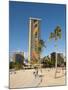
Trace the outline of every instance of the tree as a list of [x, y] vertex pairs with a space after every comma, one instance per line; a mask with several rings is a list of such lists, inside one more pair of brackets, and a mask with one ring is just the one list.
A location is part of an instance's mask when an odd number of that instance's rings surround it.
[[[41, 39], [40, 39], [38, 44], [38, 48], [39, 58], [39, 64], [41, 65], [41, 61], [40, 56], [44, 46], [46, 48], [45, 42]], [[41, 66], [40, 67], [41, 70]]]
[[41, 53], [44, 46], [46, 48], [45, 42], [43, 40], [39, 40], [38, 51], [40, 53]]
[[[55, 32], [51, 32], [50, 35], [49, 39], [51, 40], [52, 39], [56, 40], [54, 41], [56, 42], [59, 38], [60, 40], [62, 35], [61, 28], [60, 26], [57, 26], [54, 31]], [[56, 70], [55, 75], [56, 78], [57, 66], [57, 54], [56, 52], [56, 57], [55, 66]], [[57, 44], [55, 44], [55, 49], [57, 49]]]
[[13, 69], [14, 67], [14, 62], [9, 62], [9, 69]]

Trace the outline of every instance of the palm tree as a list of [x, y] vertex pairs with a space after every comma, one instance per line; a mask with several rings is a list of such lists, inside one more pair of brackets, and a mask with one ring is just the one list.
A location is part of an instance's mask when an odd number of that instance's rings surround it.
[[[42, 40], [42, 39], [39, 40], [39, 44], [38, 44], [38, 53], [39, 53], [39, 65], [41, 65], [41, 58], [40, 58], [41, 53], [43, 49], [43, 47], [46, 48], [45, 41]], [[41, 69], [41, 66], [40, 66], [40, 69]], [[41, 70], [41, 71], [43, 71]]]
[[45, 42], [44, 41], [40, 39], [39, 42], [38, 48], [38, 52], [41, 53], [44, 46], [46, 49]]
[[[62, 34], [60, 26], [57, 26], [54, 31], [55, 32], [51, 32], [50, 35], [49, 39], [51, 40], [52, 39], [56, 40], [55, 41], [55, 42], [59, 39], [61, 39]], [[57, 54], [56, 52], [56, 58], [55, 67], [56, 69], [55, 76], [56, 78], [57, 66]], [[57, 49], [57, 44], [55, 44], [55, 48]]]

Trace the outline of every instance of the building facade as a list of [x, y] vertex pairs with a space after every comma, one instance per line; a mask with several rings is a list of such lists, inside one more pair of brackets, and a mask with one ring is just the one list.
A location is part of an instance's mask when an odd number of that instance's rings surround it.
[[36, 18], [30, 18], [29, 21], [29, 44], [28, 57], [28, 62], [31, 63], [37, 63], [38, 59], [39, 61], [39, 56], [38, 47], [39, 43], [38, 45], [40, 38], [40, 19]]
[[[62, 66], [60, 65], [64, 63], [64, 57], [63, 53], [57, 53], [57, 65], [60, 66]], [[51, 53], [51, 61], [54, 66], [55, 66], [56, 58], [56, 52], [52, 52], [54, 53]]]
[[13, 55], [13, 62], [16, 62], [22, 64], [24, 61], [23, 62], [24, 58], [24, 52], [15, 52]]

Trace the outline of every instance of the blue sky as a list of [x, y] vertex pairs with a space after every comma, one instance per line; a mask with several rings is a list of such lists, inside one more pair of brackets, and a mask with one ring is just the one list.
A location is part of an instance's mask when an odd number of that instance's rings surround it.
[[64, 54], [65, 50], [65, 15], [66, 17], [65, 12], [65, 7], [67, 6], [63, 5], [53, 4], [48, 4], [34, 3], [30, 3], [20, 2], [10, 1], [9, 4], [9, 45], [10, 43], [9, 48], [10, 52], [19, 50], [20, 51], [28, 52], [28, 34], [29, 30], [28, 28], [29, 18], [32, 17], [37, 18], [41, 18], [41, 27], [40, 25], [41, 33], [41, 40], [42, 38], [45, 42], [46, 40], [46, 45], [47, 47], [43, 49], [42, 56], [48, 55], [49, 54], [54, 51], [55, 51], [54, 44], [54, 40], [50, 41], [48, 41], [48, 39], [51, 31], [52, 32], [53, 32], [56, 26], [59, 25], [60, 25], [60, 26], [62, 30], [62, 39], [58, 40], [57, 43], [58, 48], [58, 52], [63, 52]]

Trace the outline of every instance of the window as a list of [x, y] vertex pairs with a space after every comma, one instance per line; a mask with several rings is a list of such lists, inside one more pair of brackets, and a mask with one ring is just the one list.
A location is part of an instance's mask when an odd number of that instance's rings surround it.
[[35, 33], [35, 38], [39, 37], [38, 36], [38, 32]]

